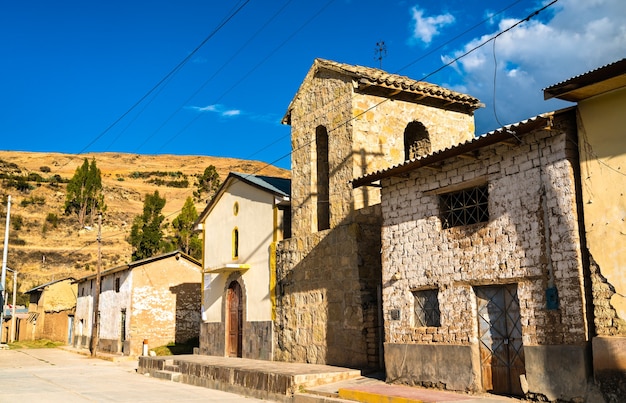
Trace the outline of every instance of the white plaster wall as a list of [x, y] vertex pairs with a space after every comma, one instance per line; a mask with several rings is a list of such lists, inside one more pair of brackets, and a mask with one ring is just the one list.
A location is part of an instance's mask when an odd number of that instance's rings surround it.
[[[266, 321], [271, 319], [269, 246], [273, 240], [274, 220], [274, 195], [238, 180], [233, 180], [207, 217], [204, 223], [205, 232], [204, 265], [205, 270], [221, 267], [227, 264], [246, 264], [250, 266], [249, 270], [243, 272], [244, 291], [246, 295], [246, 317], [248, 321]], [[222, 318], [222, 297], [225, 292], [226, 280], [231, 273], [205, 274], [203, 298], [203, 321], [220, 322]], [[232, 234], [235, 227], [239, 230], [239, 259], [232, 259]], [[235, 216], [233, 208], [236, 201], [239, 205], [239, 213]]]
[[[93, 295], [89, 280], [78, 283], [78, 294], [76, 302], [76, 306], [74, 326], [74, 332], [75, 338], [79, 336], [91, 336], [92, 321], [92, 317]], [[84, 296], [83, 294], [84, 289]]]
[[[104, 339], [115, 340], [113, 339], [121, 340], [121, 314], [122, 308], [126, 310], [126, 332], [125, 339], [129, 337], [130, 304], [130, 300], [132, 285], [132, 271], [128, 270], [110, 274], [102, 277], [102, 293], [100, 294], [99, 305], [100, 316], [99, 329], [99, 337]], [[120, 290], [116, 293], [115, 286], [115, 278], [120, 278]]]

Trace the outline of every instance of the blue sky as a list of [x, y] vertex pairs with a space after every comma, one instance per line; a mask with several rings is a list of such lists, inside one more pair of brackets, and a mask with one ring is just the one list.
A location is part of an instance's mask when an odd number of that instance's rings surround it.
[[387, 48], [382, 61], [382, 69], [451, 88], [478, 97], [486, 106], [476, 113], [476, 135], [569, 104], [558, 101], [543, 101], [543, 88], [626, 56], [626, 4], [621, 0], [559, 0], [544, 11], [491, 42], [435, 74], [431, 73], [550, 2], [527, 0], [373, 1], [341, 0], [191, 1], [52, 1], [37, 0], [2, 2], [0, 15], [0, 150], [49, 151], [70, 153], [107, 152], [224, 156], [259, 160], [290, 168], [290, 128], [279, 123], [288, 105], [316, 57], [377, 68], [376, 43], [383, 40]]

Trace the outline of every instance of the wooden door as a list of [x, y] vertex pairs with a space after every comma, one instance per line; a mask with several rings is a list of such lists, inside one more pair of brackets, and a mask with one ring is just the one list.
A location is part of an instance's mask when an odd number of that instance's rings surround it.
[[523, 350], [519, 303], [517, 293], [517, 286], [513, 285], [479, 287], [475, 289], [477, 299], [479, 342], [483, 388], [488, 391], [501, 394], [523, 395], [519, 376], [525, 373], [525, 366]]
[[242, 309], [241, 286], [236, 282], [232, 282], [229, 286], [227, 294], [227, 349], [229, 357], [242, 357]]

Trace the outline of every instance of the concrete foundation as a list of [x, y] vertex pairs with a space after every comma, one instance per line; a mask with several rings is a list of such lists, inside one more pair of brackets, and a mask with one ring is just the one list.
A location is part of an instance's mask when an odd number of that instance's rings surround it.
[[434, 345], [412, 344], [397, 344], [385, 343], [385, 362], [387, 382], [422, 386], [461, 391], [477, 391], [480, 374], [478, 366], [477, 354], [473, 352], [473, 347], [469, 345]]
[[588, 346], [545, 345], [541, 346], [524, 346], [524, 350], [526, 369], [526, 376], [528, 383], [528, 393], [542, 395], [551, 401], [559, 400], [570, 401], [582, 400], [586, 396], [591, 370], [591, 364]]
[[603, 337], [594, 337], [592, 341], [594, 375], [595, 383], [600, 389], [604, 397], [607, 402], [619, 402], [626, 398], [626, 337], [609, 336]]

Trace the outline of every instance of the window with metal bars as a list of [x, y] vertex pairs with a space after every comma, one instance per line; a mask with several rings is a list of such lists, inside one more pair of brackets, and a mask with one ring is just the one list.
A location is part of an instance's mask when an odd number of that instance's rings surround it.
[[488, 202], [488, 190], [486, 185], [463, 190], [456, 192], [440, 195], [440, 205], [442, 225], [443, 229], [459, 226], [464, 226], [489, 221]]
[[438, 299], [438, 289], [430, 289], [426, 290], [413, 291], [414, 301], [414, 305], [415, 325], [418, 327], [440, 327], [440, 313]]

